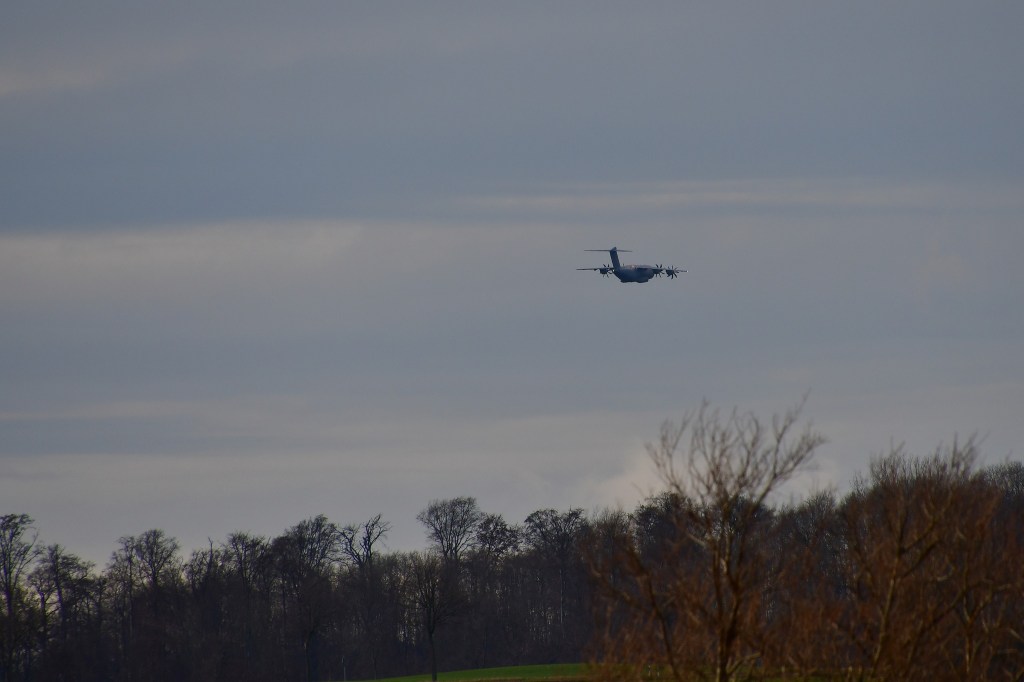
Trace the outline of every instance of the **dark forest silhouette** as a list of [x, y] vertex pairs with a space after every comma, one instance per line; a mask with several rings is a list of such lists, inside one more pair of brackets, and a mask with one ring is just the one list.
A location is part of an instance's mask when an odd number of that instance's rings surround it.
[[22, 514], [0, 515], [0, 576], [5, 604], [0, 619], [0, 680], [324, 680], [365, 679], [436, 670], [591, 660], [595, 676], [611, 679], [717, 679], [825, 675], [848, 679], [1022, 679], [1024, 662], [1024, 465], [1014, 462], [979, 468], [973, 439], [916, 459], [899, 448], [876, 459], [845, 496], [822, 491], [799, 503], [777, 503], [778, 487], [805, 465], [822, 439], [808, 429], [796, 431], [796, 411], [764, 423], [749, 415], [726, 415], [704, 409], [665, 429], [650, 450], [665, 487], [630, 511], [537, 510], [519, 524], [482, 510], [472, 496], [431, 501], [418, 516], [429, 542], [423, 551], [383, 551], [390, 525], [381, 514], [353, 525], [339, 525], [323, 515], [303, 520], [273, 538], [238, 532], [185, 556], [176, 540], [158, 529], [120, 539], [107, 565], [101, 570], [60, 546], [40, 543], [32, 518]]

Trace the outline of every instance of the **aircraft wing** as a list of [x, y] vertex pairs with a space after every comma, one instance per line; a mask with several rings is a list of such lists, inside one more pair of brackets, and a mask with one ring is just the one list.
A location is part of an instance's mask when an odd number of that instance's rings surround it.
[[602, 267], [576, 268], [581, 271], [596, 271], [600, 273], [603, 277], [609, 277], [611, 272], [615, 270], [610, 266], [604, 266]]

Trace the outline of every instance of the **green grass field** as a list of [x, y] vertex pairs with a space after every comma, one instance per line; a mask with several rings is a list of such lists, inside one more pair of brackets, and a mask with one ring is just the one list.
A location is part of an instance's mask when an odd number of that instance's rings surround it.
[[[438, 673], [438, 682], [582, 682], [588, 679], [583, 664], [559, 664], [493, 668], [474, 670], [443, 672]], [[430, 682], [430, 673], [379, 680], [375, 682]]]

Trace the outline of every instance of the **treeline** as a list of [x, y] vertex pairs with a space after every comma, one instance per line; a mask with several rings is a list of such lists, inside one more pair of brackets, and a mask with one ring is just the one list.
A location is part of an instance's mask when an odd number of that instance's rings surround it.
[[797, 432], [795, 411], [766, 424], [749, 415], [721, 415], [706, 408], [665, 429], [649, 451], [666, 487], [631, 511], [539, 510], [517, 524], [481, 510], [473, 497], [432, 501], [418, 516], [429, 542], [424, 552], [383, 551], [390, 524], [379, 515], [359, 524], [339, 525], [322, 515], [302, 521], [273, 539], [240, 532], [184, 556], [177, 541], [158, 529], [121, 539], [102, 571], [59, 546], [40, 544], [30, 516], [0, 515], [0, 583], [5, 604], [0, 623], [1, 680], [328, 680], [363, 679], [445, 669], [591, 660], [596, 676], [614, 680], [778, 678], [891, 679], [1021, 679], [1024, 675], [1024, 468], [1019, 462], [977, 469], [975, 443], [957, 443], [926, 458], [912, 458], [899, 449], [877, 459], [845, 496], [823, 491], [800, 503], [778, 503], [779, 489], [805, 466], [823, 439], [808, 429]]
[[327, 680], [364, 679], [422, 672], [440, 664], [446, 669], [578, 660], [592, 633], [587, 575], [579, 550], [589, 525], [582, 510], [540, 510], [516, 525], [481, 511], [472, 497], [433, 501], [418, 515], [430, 539], [430, 548], [415, 552], [380, 551], [390, 525], [379, 515], [359, 524], [340, 526], [322, 515], [302, 521], [274, 539], [239, 532], [183, 558], [178, 541], [157, 529], [122, 539], [102, 572], [59, 545], [41, 546], [29, 516], [13, 514], [0, 517], [0, 570], [5, 606], [0, 625], [2, 680]]

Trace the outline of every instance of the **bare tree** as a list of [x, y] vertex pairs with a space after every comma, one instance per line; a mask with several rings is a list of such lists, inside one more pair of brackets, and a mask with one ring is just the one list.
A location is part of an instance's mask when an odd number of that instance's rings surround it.
[[474, 497], [458, 497], [446, 500], [433, 500], [416, 517], [426, 528], [428, 537], [436, 546], [445, 562], [458, 565], [464, 551], [472, 547], [476, 539], [476, 531], [484, 517]]
[[264, 537], [242, 532], [231, 533], [219, 552], [225, 565], [229, 604], [240, 625], [230, 633], [234, 641], [237, 660], [235, 676], [240, 679], [259, 679], [259, 672], [267, 673], [268, 648], [259, 645], [270, 637], [273, 584], [275, 573], [269, 541]]
[[533, 553], [533, 567], [541, 593], [542, 613], [551, 615], [554, 627], [550, 633], [557, 642], [559, 648], [564, 648], [566, 641], [576, 650], [574, 633], [578, 630], [582, 616], [583, 586], [586, 573], [581, 558], [581, 544], [589, 528], [582, 509], [571, 508], [565, 512], [549, 509], [535, 511], [526, 518], [524, 524], [524, 540]]
[[166, 589], [178, 585], [182, 578], [182, 562], [179, 554], [180, 545], [176, 539], [168, 536], [162, 529], [151, 529], [134, 539], [133, 549], [144, 580], [149, 590], [155, 615], [159, 620]]
[[512, 659], [511, 651], [525, 643], [524, 630], [516, 615], [523, 612], [521, 594], [513, 597], [515, 580], [511, 576], [516, 573], [513, 567], [516, 555], [522, 542], [522, 529], [516, 524], [510, 524], [499, 514], [485, 514], [477, 528], [473, 551], [469, 554], [463, 581], [466, 585], [468, 610], [460, 622], [462, 653], [459, 664], [468, 668], [478, 668], [505, 662]]
[[113, 553], [108, 569], [110, 597], [115, 606], [120, 636], [121, 658], [129, 676], [140, 679], [168, 679], [180, 675], [183, 662], [186, 634], [180, 621], [179, 590], [182, 585], [182, 562], [179, 555], [180, 544], [162, 530], [152, 529], [138, 536], [126, 536], [119, 539], [120, 548]]
[[953, 645], [944, 649], [945, 673], [953, 673], [959, 680], [1024, 679], [1024, 644], [1019, 627], [1024, 601], [1024, 573], [1019, 569], [1024, 563], [1023, 548], [1011, 524], [999, 519], [999, 506], [1004, 493], [981, 473], [968, 477], [957, 493], [959, 513], [952, 516], [953, 525], [942, 547], [942, 561], [955, 586], [952, 590], [955, 600], [952, 616], [947, 626]]
[[605, 581], [602, 586], [614, 614], [607, 617], [606, 658], [614, 677], [622, 677], [628, 669], [638, 676], [650, 664], [678, 679], [711, 679], [722, 681], [749, 674], [762, 653], [765, 614], [762, 599], [770, 579], [766, 571], [770, 564], [757, 541], [772, 521], [767, 504], [773, 494], [807, 464], [824, 439], [807, 425], [799, 431], [800, 405], [766, 424], [755, 416], [734, 410], [725, 417], [705, 403], [697, 412], [686, 415], [678, 425], [665, 422], [658, 442], [647, 449], [672, 503], [665, 508], [674, 530], [642, 554], [634, 537], [623, 538], [618, 551], [610, 555], [615, 571], [605, 562], [595, 566], [599, 582], [603, 575], [627, 576], [614, 586]]
[[834, 494], [830, 491], [815, 493], [798, 505], [790, 505], [777, 512], [773, 530], [764, 538], [770, 582], [764, 596], [765, 623], [763, 661], [768, 670], [794, 674], [800, 679], [814, 679], [833, 675], [848, 659], [845, 643], [836, 631], [848, 590], [843, 564], [844, 535]]
[[[997, 657], [1013, 649], [1017, 622], [1007, 610], [1020, 598], [1020, 565], [1008, 570], [1007, 559], [1020, 551], [1007, 525], [995, 522], [1001, 496], [973, 467], [977, 454], [973, 438], [921, 459], [912, 459], [900, 447], [872, 462], [868, 479], [858, 479], [842, 510], [847, 548], [844, 565], [850, 590], [844, 617], [839, 620], [843, 634], [860, 655], [853, 663], [868, 678], [900, 679], [951, 676], [961, 680], [991, 679]], [[1001, 661], [1017, 668], [1014, 675], [1003, 670], [1009, 680], [1023, 672], [1018, 661]]]
[[280, 547], [284, 552], [284, 556], [288, 569], [301, 579], [313, 575], [327, 575], [341, 556], [341, 534], [337, 525], [329, 520], [325, 515], [321, 514], [305, 520], [290, 529], [278, 539]]
[[141, 588], [140, 571], [135, 550], [136, 537], [132, 536], [122, 536], [118, 541], [119, 547], [112, 554], [105, 573], [105, 599], [110, 604], [117, 629], [118, 660], [126, 662], [131, 660], [134, 646], [136, 623], [136, 607], [137, 595]]
[[95, 615], [91, 607], [96, 595], [96, 581], [92, 575], [93, 565], [66, 551], [62, 546], [56, 544], [46, 547], [29, 579], [39, 599], [38, 628], [40, 659], [39, 668], [45, 678], [48, 672], [52, 674], [58, 671], [69, 679], [76, 679], [75, 674], [81, 675], [90, 667], [88, 657], [95, 647], [88, 637], [89, 628], [94, 625]]
[[243, 532], [235, 532], [230, 535], [222, 547], [222, 554], [232, 576], [238, 583], [247, 599], [252, 595], [257, 588], [258, 577], [262, 567], [268, 562], [269, 543], [266, 538]]
[[32, 526], [34, 520], [26, 514], [7, 514], [0, 517], [0, 588], [3, 592], [4, 606], [3, 620], [0, 624], [0, 674], [4, 680], [11, 678], [19, 665], [18, 651], [28, 633], [24, 617], [24, 590], [23, 577], [31, 565], [40, 554], [41, 550], [36, 544], [37, 534]]
[[518, 526], [508, 524], [500, 514], [484, 514], [476, 530], [475, 545], [480, 554], [490, 560], [498, 560], [518, 550], [522, 540], [522, 531]]
[[359, 621], [358, 638], [354, 648], [369, 661], [373, 676], [377, 678], [385, 627], [385, 614], [381, 608], [383, 595], [381, 573], [377, 565], [377, 553], [375, 547], [391, 529], [390, 523], [383, 521], [382, 515], [378, 514], [360, 525], [350, 524], [340, 530], [341, 551], [351, 564], [347, 582], [351, 588], [351, 595], [355, 614]]
[[374, 559], [374, 547], [391, 529], [391, 523], [382, 520], [382, 515], [378, 514], [360, 525], [350, 524], [339, 531], [339, 537], [342, 553], [358, 567], [371, 567]]
[[412, 598], [414, 606], [420, 613], [424, 630], [427, 636], [431, 674], [431, 679], [436, 682], [438, 673], [438, 663], [436, 645], [436, 634], [438, 627], [448, 621], [453, 615], [452, 587], [447, 576], [451, 575], [440, 556], [433, 552], [414, 552], [409, 555], [412, 581]]
[[342, 558], [341, 541], [342, 536], [338, 526], [322, 514], [299, 523], [274, 540], [272, 547], [277, 556], [283, 582], [283, 602], [285, 613], [291, 610], [290, 628], [297, 637], [305, 667], [306, 680], [318, 678], [320, 659], [323, 648], [322, 635], [337, 608], [333, 598], [333, 584], [338, 561]]

